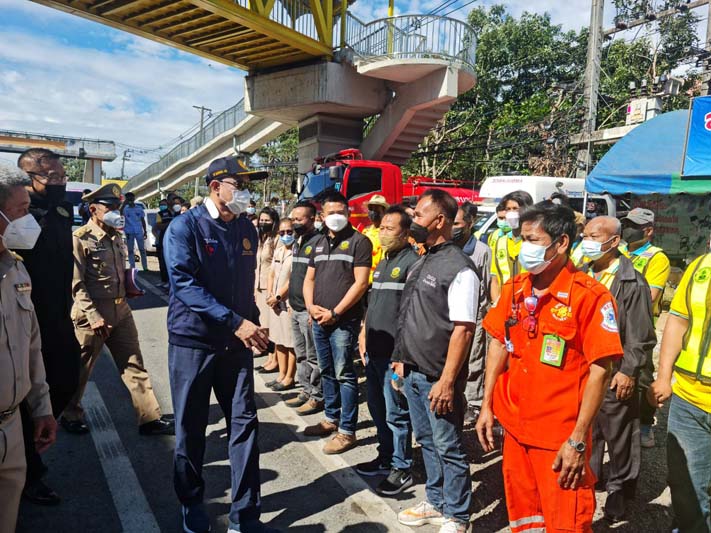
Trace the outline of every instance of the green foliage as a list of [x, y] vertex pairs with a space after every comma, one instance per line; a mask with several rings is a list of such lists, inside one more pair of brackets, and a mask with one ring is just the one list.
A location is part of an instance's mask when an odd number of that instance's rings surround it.
[[84, 171], [85, 161], [80, 159], [62, 157], [61, 161], [69, 181], [79, 182], [83, 181], [83, 175]]
[[291, 185], [292, 179], [296, 178], [297, 170], [296, 163], [298, 155], [298, 128], [292, 128], [258, 150], [255, 158], [252, 159], [252, 164], [269, 171], [270, 175], [268, 179], [250, 185], [250, 189], [260, 207], [274, 197], [281, 199], [291, 199]]
[[[489, 7], [477, 7], [470, 12], [468, 19], [478, 37], [476, 73], [478, 78], [476, 87], [460, 96], [442, 121], [432, 132], [404, 168], [404, 173], [481, 182], [486, 176], [504, 173], [541, 174], [567, 176], [575, 173], [576, 148], [569, 144], [571, 135], [582, 131], [585, 112], [583, 82], [587, 51], [588, 30], [566, 31], [551, 22], [549, 15], [523, 13], [518, 19], [512, 16], [502, 4]], [[618, 38], [605, 42], [602, 53], [597, 123], [599, 128], [624, 125], [627, 105], [634, 94], [630, 92], [630, 81], [639, 85], [644, 77], [651, 87], [656, 76], [667, 74], [689, 59], [690, 47], [697, 45], [695, 30], [697, 16], [689, 11], [648, 25], [659, 29], [658, 38], [643, 37], [628, 41]], [[614, 0], [618, 10], [627, 20], [643, 17], [653, 7], [648, 0]], [[687, 72], [682, 95], [665, 101], [667, 110], [688, 106], [689, 96], [698, 90], [697, 76]], [[602, 156], [609, 146], [595, 148], [595, 160]]]

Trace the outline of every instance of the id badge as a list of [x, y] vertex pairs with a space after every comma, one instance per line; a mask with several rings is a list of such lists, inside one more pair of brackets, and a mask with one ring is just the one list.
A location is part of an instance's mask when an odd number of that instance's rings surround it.
[[566, 344], [565, 340], [556, 335], [544, 335], [542, 346], [540, 361], [545, 364], [552, 366], [559, 367], [562, 365]]

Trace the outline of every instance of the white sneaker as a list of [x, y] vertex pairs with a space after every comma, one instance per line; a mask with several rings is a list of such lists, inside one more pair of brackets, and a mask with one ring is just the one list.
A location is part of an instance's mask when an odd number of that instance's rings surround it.
[[447, 519], [442, 526], [439, 531], [439, 533], [467, 533], [469, 530], [469, 524], [465, 523], [452, 519]]
[[640, 439], [641, 447], [646, 448], [654, 448], [656, 444], [655, 439], [655, 435], [652, 426], [644, 425], [640, 425]]
[[445, 523], [445, 519], [442, 514], [426, 501], [423, 501], [415, 506], [404, 510], [398, 513], [398, 520], [401, 524], [409, 526], [419, 526], [427, 524], [441, 525]]

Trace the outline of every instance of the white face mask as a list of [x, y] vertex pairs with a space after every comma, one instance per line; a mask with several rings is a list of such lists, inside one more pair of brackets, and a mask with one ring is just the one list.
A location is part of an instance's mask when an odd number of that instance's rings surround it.
[[555, 241], [548, 246], [538, 245], [526, 241], [522, 243], [520, 252], [518, 259], [521, 265], [529, 272], [534, 275], [540, 274], [549, 266], [553, 259], [545, 260], [545, 255], [547, 251], [557, 241]]
[[11, 222], [1, 210], [0, 214], [8, 223], [2, 238], [5, 247], [14, 250], [26, 250], [34, 247], [41, 232], [41, 228], [33, 216], [30, 213]]
[[238, 216], [247, 210], [249, 206], [251, 199], [251, 194], [248, 189], [238, 190], [234, 189], [233, 191], [231, 200], [228, 202], [226, 202], [226, 207], [234, 214]]
[[332, 231], [336, 233], [340, 232], [346, 227], [348, 223], [348, 219], [344, 214], [334, 213], [326, 217], [324, 221], [326, 226]]
[[505, 217], [508, 224], [511, 229], [519, 229], [519, 221], [520, 215], [518, 211], [510, 211], [506, 213]]
[[583, 240], [581, 243], [581, 248], [584, 255], [594, 261], [601, 258], [608, 252], [613, 248], [603, 251], [602, 246], [607, 243], [611, 241], [614, 237], [602, 243], [597, 241], [591, 240]]
[[173, 209], [174, 213], [179, 214], [182, 206], [179, 204], [175, 204], [173, 207]]
[[125, 223], [124, 217], [120, 213], [118, 210], [111, 210], [113, 211], [106, 212], [103, 217], [103, 223], [110, 227], [117, 229], [120, 229], [124, 227]]

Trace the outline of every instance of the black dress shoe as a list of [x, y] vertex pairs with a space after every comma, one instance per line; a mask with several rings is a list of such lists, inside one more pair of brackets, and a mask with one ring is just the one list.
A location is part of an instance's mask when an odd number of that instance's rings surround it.
[[611, 522], [618, 522], [624, 519], [626, 507], [624, 493], [621, 489], [608, 494], [604, 509], [604, 513], [605, 519]]
[[267, 374], [274, 373], [278, 372], [278, 367], [274, 367], [273, 369], [268, 369], [264, 367], [263, 367], [257, 372], [260, 374]]
[[163, 416], [160, 419], [139, 425], [139, 434], [144, 436], [167, 435], [175, 435], [175, 423]]
[[26, 485], [22, 493], [22, 498], [25, 500], [37, 505], [50, 506], [55, 506], [61, 504], [61, 498], [50, 488], [40, 480], [37, 480]]
[[71, 434], [81, 435], [89, 433], [90, 429], [83, 421], [77, 420], [68, 420], [64, 417], [60, 418], [60, 423], [64, 430]]
[[265, 386], [271, 389], [280, 382], [276, 379], [275, 379], [265, 383]]
[[295, 388], [295, 384], [293, 381], [290, 385], [285, 385], [281, 382], [277, 382], [273, 387], [271, 387], [273, 391], [277, 392], [281, 392], [291, 390]]

